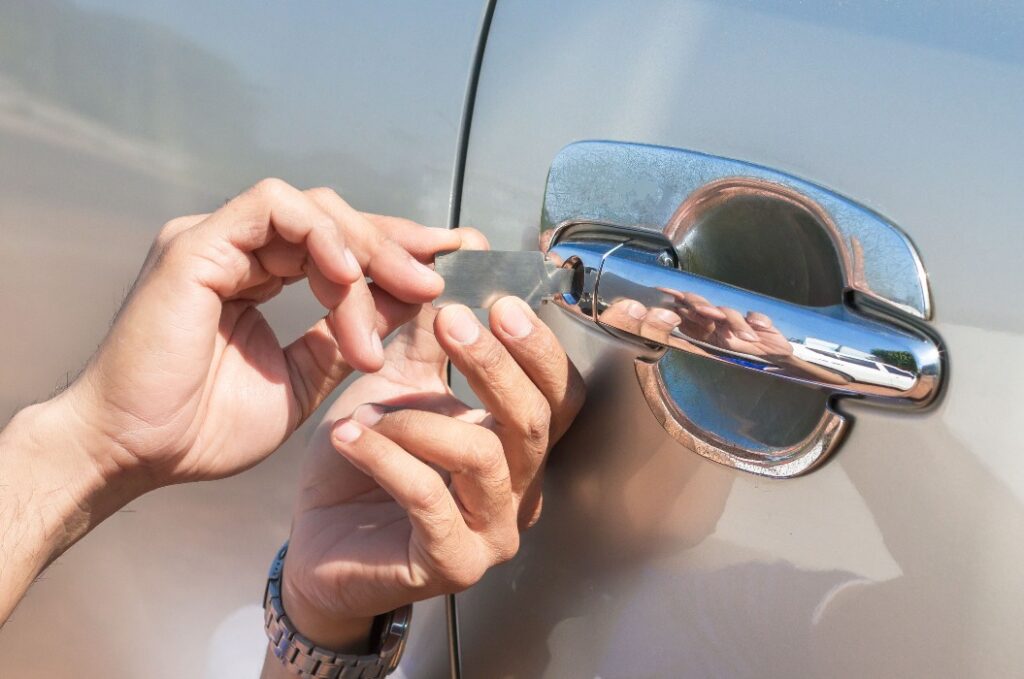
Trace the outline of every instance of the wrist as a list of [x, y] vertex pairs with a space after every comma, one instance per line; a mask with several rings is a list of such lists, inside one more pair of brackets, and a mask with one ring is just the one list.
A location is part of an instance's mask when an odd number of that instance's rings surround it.
[[0, 464], [16, 482], [10, 484], [8, 500], [19, 503], [45, 539], [44, 566], [98, 523], [139, 495], [118, 468], [103, 467], [99, 462], [110, 443], [84, 420], [75, 405], [75, 395], [66, 391], [48, 401], [30, 406], [17, 413], [0, 435]]
[[30, 406], [17, 413], [0, 434], [0, 540], [0, 622], [6, 618], [24, 591], [44, 568], [93, 527], [131, 499], [130, 494], [114, 480], [104, 475], [94, 462], [88, 448], [99, 444], [72, 406], [70, 396], [62, 394], [49, 401]]
[[352, 617], [333, 613], [324, 607], [318, 605], [297, 586], [291, 573], [286, 559], [281, 588], [282, 605], [289, 619], [299, 632], [319, 647], [346, 654], [361, 655], [371, 652], [371, 633], [375, 617]]

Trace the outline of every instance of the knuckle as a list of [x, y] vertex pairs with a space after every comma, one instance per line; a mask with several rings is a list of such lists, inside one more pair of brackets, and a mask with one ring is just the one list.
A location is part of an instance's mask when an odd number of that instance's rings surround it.
[[320, 186], [307, 190], [306, 193], [315, 200], [327, 202], [341, 200], [341, 198], [337, 192], [330, 187]]
[[416, 440], [425, 429], [426, 425], [424, 414], [419, 411], [403, 409], [384, 414], [381, 419], [373, 428], [388, 436], [403, 441]]
[[164, 224], [160, 229], [156, 237], [155, 242], [156, 246], [161, 249], [165, 248], [170, 241], [189, 228], [193, 221], [188, 218], [182, 217], [171, 220]]
[[473, 355], [474, 361], [482, 371], [489, 375], [495, 374], [504, 368], [506, 364], [506, 349], [496, 341], [480, 341]]
[[541, 332], [537, 333], [537, 337], [532, 342], [534, 357], [534, 361], [555, 365], [568, 360], [565, 349], [552, 328], [541, 321]]
[[522, 427], [521, 431], [528, 442], [538, 447], [545, 447], [547, 440], [551, 419], [551, 409], [547, 401], [539, 400], [524, 418], [522, 422]]
[[268, 177], [259, 181], [250, 189], [251, 193], [261, 198], [269, 201], [273, 201], [280, 198], [287, 192], [291, 190], [291, 186], [286, 182], [281, 179], [274, 177]]
[[466, 467], [486, 473], [500, 472], [505, 462], [503, 448], [497, 435], [486, 429], [480, 427], [480, 432], [475, 436], [467, 440], [463, 455]]
[[175, 262], [188, 255], [191, 249], [191, 245], [185, 233], [181, 232], [168, 238], [164, 243], [160, 249], [160, 260], [163, 262]]
[[505, 563], [515, 557], [518, 552], [520, 545], [520, 534], [514, 525], [511, 529], [507, 530], [495, 546], [495, 551], [494, 556], [495, 560], [495, 564]]
[[415, 506], [434, 515], [440, 515], [447, 504], [448, 490], [439, 476], [416, 485], [410, 496], [410, 502]]

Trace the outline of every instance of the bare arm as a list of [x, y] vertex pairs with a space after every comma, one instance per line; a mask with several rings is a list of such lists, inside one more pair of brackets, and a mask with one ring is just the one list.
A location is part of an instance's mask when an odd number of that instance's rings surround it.
[[0, 623], [7, 619], [26, 590], [47, 565], [97, 524], [133, 498], [139, 490], [112, 471], [105, 473], [94, 464], [87, 450], [104, 445], [102, 439], [81, 419], [74, 406], [72, 395], [65, 394], [48, 402], [32, 406], [18, 413], [0, 435]]
[[[40, 571], [95, 525], [135, 497], [163, 485], [230, 476], [256, 464], [277, 448], [318, 406], [353, 369], [373, 372], [383, 365], [382, 338], [415, 315], [420, 305], [439, 294], [444, 282], [426, 266], [437, 252], [458, 248], [462, 240], [458, 231], [431, 229], [407, 221], [359, 213], [329, 189], [298, 190], [279, 180], [265, 180], [212, 213], [175, 219], [164, 226], [110, 332], [78, 378], [59, 397], [21, 411], [0, 434], [0, 622], [4, 621]], [[257, 308], [287, 285], [305, 278], [325, 315], [296, 340], [283, 346]]]

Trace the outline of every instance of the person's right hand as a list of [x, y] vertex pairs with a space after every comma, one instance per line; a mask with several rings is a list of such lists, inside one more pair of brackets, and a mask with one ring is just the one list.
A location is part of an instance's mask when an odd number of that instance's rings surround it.
[[[535, 523], [540, 513], [542, 471], [549, 447], [566, 431], [582, 404], [585, 392], [582, 380], [549, 328], [520, 300], [505, 297], [491, 308], [489, 330], [464, 306], [447, 307], [436, 314], [428, 308], [388, 346], [386, 365], [380, 372], [360, 378], [339, 397], [313, 439], [305, 465], [283, 577], [283, 607], [300, 632], [324, 648], [357, 652], [374, 616], [414, 601], [464, 589], [478, 580], [489, 567], [510, 558], [518, 548], [520, 531]], [[475, 410], [458, 400], [446, 385], [445, 368], [448, 358], [468, 380], [484, 407]]]

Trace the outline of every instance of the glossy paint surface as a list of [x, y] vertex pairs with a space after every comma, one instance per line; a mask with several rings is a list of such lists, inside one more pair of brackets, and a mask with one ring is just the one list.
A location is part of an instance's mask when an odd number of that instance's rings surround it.
[[[359, 209], [402, 215], [434, 226], [445, 226], [459, 120], [482, 7], [477, 0], [428, 6], [411, 2], [226, 3], [99, 0], [17, 0], [0, 4], [0, 350], [3, 361], [0, 410], [6, 416], [33, 400], [43, 399], [80, 367], [102, 337], [159, 227], [171, 217], [210, 210], [263, 176], [279, 176], [300, 187], [331, 185]], [[105, 523], [46, 571], [0, 634], [0, 677], [254, 677], [263, 657], [262, 594], [269, 562], [288, 532], [298, 461], [311, 429], [308, 425], [267, 462], [232, 480], [163, 489], [141, 499]], [[436, 677], [448, 672], [443, 601], [418, 604], [404, 674]], [[295, 289], [270, 304], [268, 313], [281, 338], [293, 336], [317, 317], [317, 305], [305, 289]]]
[[1024, 663], [1018, 620], [1024, 601], [1018, 566], [1024, 558], [1024, 453], [1018, 426], [1024, 394], [1024, 314], [1021, 309], [1024, 195], [1024, 12], [1015, 4], [779, 2], [499, 2], [485, 56], [467, 164], [462, 221], [485, 228], [495, 249], [536, 249], [546, 171], [561, 148], [580, 139], [614, 139], [692, 149], [763, 165], [817, 183], [877, 211], [904, 229], [921, 253], [933, 292], [935, 326], [948, 346], [952, 372], [948, 393], [934, 409], [916, 415], [842, 406], [856, 420], [845, 443], [822, 468], [796, 480], [769, 480], [724, 468], [680, 447], [658, 426], [636, 383], [630, 350], [551, 307], [544, 311], [588, 379], [589, 402], [573, 430], [551, 455], [542, 522], [524, 539], [520, 555], [458, 598], [465, 676], [544, 677], [1001, 677], [1017, 675]]

